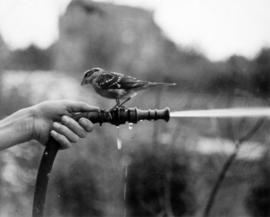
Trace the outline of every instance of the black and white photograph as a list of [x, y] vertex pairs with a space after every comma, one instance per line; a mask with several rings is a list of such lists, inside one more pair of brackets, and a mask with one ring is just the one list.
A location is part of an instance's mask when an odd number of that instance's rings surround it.
[[0, 217], [270, 217], [270, 0], [0, 0]]

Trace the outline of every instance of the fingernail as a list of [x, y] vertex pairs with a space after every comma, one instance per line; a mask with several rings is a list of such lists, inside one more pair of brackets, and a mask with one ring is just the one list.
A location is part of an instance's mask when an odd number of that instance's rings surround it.
[[84, 118], [80, 118], [79, 121], [80, 122], [83, 124], [87, 125], [88, 123], [88, 121]]
[[50, 133], [52, 136], [56, 136], [57, 134], [57, 132], [53, 130], [51, 130]]
[[76, 143], [79, 141], [79, 136], [78, 135], [74, 135], [74, 139], [73, 137], [74, 140], [71, 142]]
[[85, 127], [87, 131], [91, 131], [93, 127], [93, 124], [88, 120], [84, 118], [81, 118], [80, 120], [79, 118], [79, 122]]
[[60, 127], [60, 124], [57, 122], [53, 122], [53, 127], [58, 128]]
[[68, 117], [64, 115], [62, 117], [62, 121], [67, 122], [68, 122]]

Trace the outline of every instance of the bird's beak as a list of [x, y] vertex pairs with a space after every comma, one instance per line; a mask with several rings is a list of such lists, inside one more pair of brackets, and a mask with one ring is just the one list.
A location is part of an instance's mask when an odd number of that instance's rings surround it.
[[84, 78], [81, 82], [81, 86], [85, 85], [87, 83]]

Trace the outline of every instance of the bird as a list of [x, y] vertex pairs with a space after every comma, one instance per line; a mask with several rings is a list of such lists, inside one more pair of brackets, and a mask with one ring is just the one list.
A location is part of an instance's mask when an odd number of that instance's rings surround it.
[[149, 81], [140, 80], [134, 77], [117, 72], [111, 72], [99, 67], [94, 67], [84, 72], [84, 75], [82, 80], [81, 85], [91, 84], [96, 92], [98, 94], [103, 97], [116, 100], [116, 105], [112, 109], [119, 107], [124, 107], [124, 104], [132, 98], [137, 95], [137, 92], [148, 88], [162, 86], [174, 86], [177, 84], [175, 83], [153, 82]]

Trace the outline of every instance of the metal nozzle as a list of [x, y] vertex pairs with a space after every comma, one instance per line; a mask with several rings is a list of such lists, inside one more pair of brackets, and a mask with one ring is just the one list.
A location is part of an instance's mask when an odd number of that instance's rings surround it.
[[160, 109], [148, 110], [143, 110], [135, 108], [116, 108], [109, 111], [101, 110], [84, 113], [79, 113], [74, 115], [73, 117], [74, 119], [78, 119], [82, 117], [88, 118], [90, 120], [94, 123], [99, 123], [100, 125], [103, 123], [110, 123], [117, 126], [123, 124], [127, 123], [125, 122], [132, 123], [137, 123], [138, 121], [145, 120], [151, 121], [152, 120], [162, 120], [169, 121], [170, 116], [170, 112], [169, 108]]

